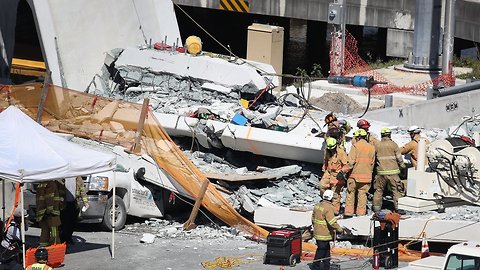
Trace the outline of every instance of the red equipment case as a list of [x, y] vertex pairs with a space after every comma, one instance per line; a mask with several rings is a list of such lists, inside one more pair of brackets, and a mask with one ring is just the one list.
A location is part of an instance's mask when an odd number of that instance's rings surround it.
[[265, 253], [263, 263], [266, 264], [294, 265], [300, 262], [300, 260], [302, 249], [302, 236], [300, 230], [278, 230], [270, 233], [267, 238], [267, 252]]

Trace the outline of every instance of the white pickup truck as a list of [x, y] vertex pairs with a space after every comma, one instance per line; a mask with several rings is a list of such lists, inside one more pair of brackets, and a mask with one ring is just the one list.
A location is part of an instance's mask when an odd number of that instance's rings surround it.
[[[190, 195], [167, 173], [160, 168], [152, 158], [147, 155], [140, 156], [128, 153], [121, 147], [103, 143], [70, 137], [71, 141], [91, 149], [115, 154], [117, 159], [117, 166], [115, 170], [83, 177], [90, 206], [86, 211], [80, 213], [80, 223], [101, 223], [107, 230], [112, 228], [111, 218], [113, 187], [112, 181], [115, 173], [116, 186], [115, 229], [122, 229], [128, 215], [144, 218], [163, 217], [168, 210], [179, 206], [182, 202], [174, 199], [180, 194], [191, 199]], [[35, 188], [27, 186], [27, 191], [25, 195], [25, 204], [33, 219], [35, 215]]]
[[472, 241], [457, 244], [450, 247], [445, 257], [436, 256], [432, 256], [421, 259], [416, 261], [410, 262], [408, 266], [399, 269], [406, 270], [433, 270], [437, 269], [446, 270], [480, 270], [480, 242]]

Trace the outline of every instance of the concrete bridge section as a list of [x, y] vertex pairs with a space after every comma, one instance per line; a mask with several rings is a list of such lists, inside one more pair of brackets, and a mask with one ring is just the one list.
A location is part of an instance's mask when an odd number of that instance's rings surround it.
[[[399, 36], [398, 31], [407, 30], [413, 41], [414, 17], [415, 19], [415, 0], [346, 0], [347, 12], [346, 19], [346, 23], [350, 25], [369, 26], [389, 29], [389, 36], [394, 35]], [[249, 13], [256, 14], [327, 22], [328, 10], [329, 3], [334, 2], [331, 0], [251, 0], [243, 2], [247, 2], [249, 7]], [[455, 37], [476, 42], [480, 42], [480, 20], [478, 20], [478, 14], [480, 14], [480, 0], [456, 0], [456, 24]], [[175, 3], [182, 5], [214, 9], [220, 9], [220, 2], [234, 2], [239, 0], [175, 0]], [[403, 38], [408, 42], [410, 38]]]

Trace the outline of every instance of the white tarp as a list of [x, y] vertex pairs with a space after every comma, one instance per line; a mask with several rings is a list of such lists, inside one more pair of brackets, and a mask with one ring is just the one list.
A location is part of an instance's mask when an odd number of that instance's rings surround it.
[[0, 114], [0, 177], [17, 181], [30, 182], [36, 182], [97, 173], [113, 169], [116, 163], [115, 156], [82, 147], [63, 138], [55, 134], [38, 124], [16, 107], [10, 106]]

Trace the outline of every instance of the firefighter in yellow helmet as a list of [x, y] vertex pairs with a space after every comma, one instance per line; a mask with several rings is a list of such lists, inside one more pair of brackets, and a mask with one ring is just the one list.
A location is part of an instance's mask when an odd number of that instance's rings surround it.
[[327, 126], [327, 131], [325, 134], [325, 139], [329, 137], [333, 138], [337, 140], [337, 144], [343, 148], [345, 148], [344, 144], [345, 144], [346, 139], [345, 138], [346, 134], [350, 133], [351, 127], [347, 120], [343, 120], [345, 119], [338, 120], [334, 113], [333, 112], [326, 115], [325, 120], [325, 125], [323, 126]]
[[334, 214], [334, 208], [331, 202], [334, 196], [333, 190], [326, 190], [323, 194], [323, 200], [319, 203], [315, 205], [312, 215], [312, 222], [315, 241], [316, 239], [317, 248], [311, 270], [329, 270], [330, 266], [330, 243], [333, 239], [334, 232], [343, 233], [344, 229], [338, 224]]
[[[352, 170], [347, 181], [347, 190], [346, 203], [344, 217], [351, 217], [355, 213], [359, 216], [366, 215], [367, 193], [370, 187], [375, 159], [375, 147], [370, 144], [366, 141], [367, 133], [364, 129], [360, 129], [354, 133], [357, 141], [351, 148], [348, 157], [348, 167]], [[355, 198], [358, 198], [357, 206], [355, 212]]]
[[41, 228], [40, 242], [40, 246], [48, 246], [55, 243], [60, 243], [60, 237], [58, 229], [61, 223], [60, 216], [60, 212], [63, 207], [63, 199], [64, 185], [57, 181], [47, 181], [39, 184], [37, 188], [36, 199], [37, 212], [36, 213], [36, 219]]
[[388, 128], [382, 128], [381, 133], [381, 141], [375, 145], [377, 172], [374, 184], [375, 191], [373, 201], [373, 211], [380, 211], [382, 207], [383, 193], [384, 188], [388, 184], [392, 190], [394, 206], [395, 210], [401, 214], [405, 212], [398, 209], [398, 199], [400, 198], [403, 191], [403, 184], [400, 180], [399, 174], [401, 168], [406, 168], [398, 146], [391, 138], [391, 130]]
[[346, 175], [348, 170], [347, 161], [347, 155], [344, 149], [337, 145], [337, 140], [329, 137], [325, 140], [326, 144], [326, 148], [323, 165], [322, 169], [324, 173], [320, 182], [320, 192], [322, 196], [325, 191], [330, 189], [334, 192], [334, 196], [332, 202], [335, 211], [335, 215], [338, 215], [340, 210], [340, 202], [341, 192], [346, 183]]

